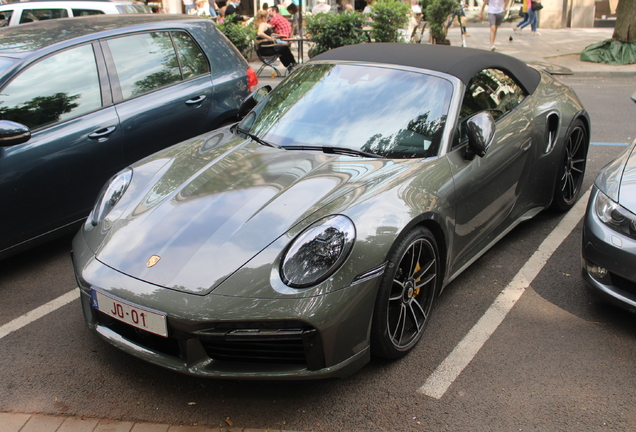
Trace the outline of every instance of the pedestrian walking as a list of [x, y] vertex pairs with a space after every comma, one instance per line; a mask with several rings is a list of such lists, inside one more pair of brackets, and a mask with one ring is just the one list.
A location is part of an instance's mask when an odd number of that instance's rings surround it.
[[542, 3], [541, 5], [541, 0], [531, 0], [531, 5], [529, 13], [533, 14], [533, 19], [530, 24], [531, 26], [531, 34], [534, 35], [539, 35], [541, 34], [537, 31], [538, 19], [538, 13], [543, 7]]
[[529, 15], [528, 10], [530, 8], [530, 4], [531, 0], [523, 0], [523, 3], [521, 7], [519, 15], [523, 18], [521, 22], [520, 22], [513, 28], [513, 32], [516, 34], [520, 34], [521, 29], [523, 28], [530, 23]]
[[466, 24], [467, 20], [464, 8], [469, 6], [462, 0], [457, 2], [458, 4], [457, 9], [452, 13], [448, 22], [446, 26], [446, 33], [449, 29], [451, 27], [455, 17], [457, 17], [458, 22], [461, 29], [464, 35], [469, 37], [471, 36], [466, 30]]
[[510, 0], [484, 0], [481, 8], [480, 19], [483, 20], [485, 6], [488, 5], [488, 19], [490, 26], [490, 51], [496, 51], [495, 41], [498, 29], [503, 21], [504, 15]]

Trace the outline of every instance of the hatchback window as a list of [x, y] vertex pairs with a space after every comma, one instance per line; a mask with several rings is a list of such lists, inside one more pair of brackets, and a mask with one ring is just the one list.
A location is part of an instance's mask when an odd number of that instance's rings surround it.
[[33, 129], [59, 122], [99, 109], [102, 103], [97, 68], [94, 53], [91, 45], [85, 45], [52, 55], [38, 62], [22, 72], [4, 88], [0, 92], [0, 118], [21, 123]]
[[67, 9], [24, 9], [20, 18], [20, 24], [40, 21], [52, 19], [64, 18], [69, 16], [67, 11]]
[[173, 32], [172, 34], [174, 39], [175, 45], [179, 54], [179, 59], [183, 74], [183, 78], [187, 79], [191, 77], [204, 74], [209, 72], [209, 68], [206, 57], [198, 46], [188, 34], [181, 32]]
[[72, 10], [74, 18], [75, 17], [86, 16], [104, 14], [104, 12], [100, 10], [88, 9], [77, 9], [73, 8]]
[[107, 42], [114, 61], [123, 98], [128, 99], [181, 81], [181, 74], [177, 58], [169, 32], [153, 32], [107, 40]]
[[11, 19], [12, 13], [13, 15], [13, 10], [7, 10], [0, 12], [0, 27], [5, 27], [9, 26], [9, 23]]

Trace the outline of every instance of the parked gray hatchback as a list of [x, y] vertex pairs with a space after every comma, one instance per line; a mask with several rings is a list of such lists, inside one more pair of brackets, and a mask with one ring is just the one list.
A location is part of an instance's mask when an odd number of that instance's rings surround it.
[[239, 105], [257, 83], [256, 75], [238, 51], [215, 27], [209, 19], [179, 15], [103, 15], [48, 21], [0, 29], [0, 193], [1, 213], [0, 258], [56, 235], [75, 230], [90, 211], [101, 188], [108, 179], [130, 163], [168, 146], [201, 134], [235, 118]]

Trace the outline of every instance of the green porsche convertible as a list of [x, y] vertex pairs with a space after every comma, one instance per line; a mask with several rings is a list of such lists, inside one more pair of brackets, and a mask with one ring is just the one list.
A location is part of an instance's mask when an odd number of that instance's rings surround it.
[[364, 44], [327, 51], [296, 70], [273, 90], [263, 86], [244, 101], [238, 123], [186, 141], [139, 161], [119, 173], [105, 186], [89, 218], [73, 241], [73, 258], [86, 323], [97, 335], [129, 354], [178, 372], [207, 377], [243, 379], [309, 379], [346, 376], [366, 364], [372, 355], [396, 360], [411, 351], [423, 336], [437, 295], [457, 276], [515, 226], [547, 208], [566, 211], [576, 202], [584, 175], [591, 120], [574, 92], [549, 74], [503, 54], [478, 50], [420, 44]]

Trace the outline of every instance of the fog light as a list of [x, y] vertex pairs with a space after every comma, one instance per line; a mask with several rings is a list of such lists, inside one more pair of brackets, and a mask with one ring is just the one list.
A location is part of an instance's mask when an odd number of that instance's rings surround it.
[[591, 277], [600, 282], [604, 284], [610, 284], [611, 282], [608, 270], [602, 267], [588, 262], [586, 265], [587, 270]]

